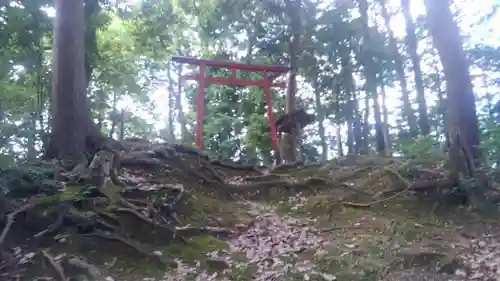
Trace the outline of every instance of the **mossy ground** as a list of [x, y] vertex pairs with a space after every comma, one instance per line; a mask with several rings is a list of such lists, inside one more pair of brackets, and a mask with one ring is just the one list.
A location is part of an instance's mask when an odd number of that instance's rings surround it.
[[[278, 206], [277, 210], [281, 215], [315, 219], [310, 223], [319, 229], [325, 229], [322, 233], [333, 244], [327, 248], [321, 256], [315, 256], [310, 253], [302, 253], [300, 259], [312, 259], [318, 268], [324, 272], [334, 274], [338, 280], [374, 281], [379, 280], [390, 271], [417, 266], [433, 267], [429, 270], [436, 270], [447, 263], [451, 263], [450, 256], [440, 254], [450, 249], [439, 249], [439, 244], [447, 244], [460, 243], [464, 240], [460, 231], [463, 225], [476, 221], [483, 216], [460, 207], [434, 212], [431, 204], [412, 199], [396, 199], [367, 208], [344, 207], [336, 203], [335, 193], [324, 192], [316, 195], [302, 196], [298, 195], [292, 200], [276, 200], [280, 197], [276, 196], [269, 202]], [[432, 245], [433, 249], [440, 253], [435, 255], [428, 254], [422, 255], [416, 253], [414, 257], [400, 256], [396, 254], [397, 250], [413, 245]]]

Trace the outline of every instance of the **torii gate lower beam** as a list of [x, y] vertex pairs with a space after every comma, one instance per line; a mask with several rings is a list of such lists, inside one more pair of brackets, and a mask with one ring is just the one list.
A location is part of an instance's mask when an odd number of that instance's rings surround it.
[[[196, 137], [195, 141], [198, 149], [203, 150], [203, 136], [204, 102], [204, 92], [206, 87], [206, 83], [242, 86], [256, 86], [264, 88], [265, 98], [267, 106], [267, 113], [271, 137], [276, 158], [279, 164], [281, 158], [272, 106], [270, 87], [276, 87], [285, 88], [287, 83], [273, 83], [268, 76], [269, 73], [276, 73], [283, 74], [289, 71], [289, 67], [247, 64], [243, 64], [234, 62], [228, 62], [213, 60], [208, 60], [189, 57], [180, 57], [174, 56], [171, 61], [199, 66], [199, 71], [198, 75], [190, 75], [184, 76], [184, 79], [197, 81], [199, 84], [197, 91], [196, 106]], [[217, 77], [206, 77], [206, 67], [231, 69], [232, 73], [231, 78]], [[236, 77], [237, 70], [260, 72], [263, 78], [262, 80], [254, 80], [240, 79]]]

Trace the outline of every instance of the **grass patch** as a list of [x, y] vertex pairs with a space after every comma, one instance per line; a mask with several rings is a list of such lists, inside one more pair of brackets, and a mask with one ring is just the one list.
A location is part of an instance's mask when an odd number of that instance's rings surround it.
[[164, 248], [164, 252], [172, 258], [177, 258], [189, 264], [193, 264], [198, 261], [203, 264], [206, 259], [207, 253], [219, 250], [227, 249], [228, 245], [224, 242], [210, 235], [203, 235], [199, 236], [193, 237], [187, 240], [187, 244], [182, 243], [178, 243], [170, 245]]
[[248, 264], [240, 263], [242, 264], [238, 264], [232, 268], [231, 267], [231, 271], [227, 276], [229, 280], [234, 281], [249, 281], [253, 279], [253, 277], [257, 272], [257, 266], [256, 266], [252, 264]]
[[236, 202], [227, 200], [221, 200], [214, 195], [199, 193], [185, 195], [188, 197], [183, 203], [178, 212], [180, 220], [187, 224], [190, 224], [194, 226], [216, 225], [224, 227], [233, 225], [239, 223], [251, 222], [252, 218], [241, 205]]

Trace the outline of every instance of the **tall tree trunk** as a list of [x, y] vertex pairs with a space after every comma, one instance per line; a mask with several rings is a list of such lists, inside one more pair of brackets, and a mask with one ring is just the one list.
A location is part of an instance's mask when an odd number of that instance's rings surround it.
[[339, 98], [341, 94], [341, 86], [338, 80], [334, 78], [334, 84], [332, 88], [332, 94], [336, 101], [336, 111], [335, 116], [336, 132], [336, 136], [337, 144], [336, 142], [338, 156], [343, 156], [343, 149], [341, 131], [341, 119], [342, 121], [341, 114], [341, 107], [340, 98]]
[[434, 91], [437, 93], [438, 101], [438, 110], [440, 117], [442, 120], [442, 128], [437, 131], [441, 133], [444, 135], [445, 139], [445, 147], [448, 148], [450, 144], [450, 141], [448, 133], [448, 125], [446, 114], [445, 115], [446, 109], [446, 99], [443, 92], [441, 82], [441, 73], [437, 68], [436, 70], [436, 79], [434, 87]]
[[166, 126], [167, 132], [166, 138], [168, 143], [175, 143], [174, 126], [174, 110], [175, 104], [174, 106], [175, 101], [174, 94], [175, 91], [173, 79], [171, 74], [172, 68], [172, 63], [168, 63], [167, 68], [168, 90], [168, 111], [167, 122]]
[[391, 156], [392, 154], [392, 146], [390, 133], [389, 129], [388, 110], [386, 104], [386, 96], [385, 87], [383, 84], [381, 87], [382, 108], [382, 112], [384, 128], [384, 136], [386, 152], [386, 156]]
[[52, 90], [52, 130], [51, 141], [45, 155], [51, 158], [57, 157], [73, 163], [82, 161], [86, 150], [85, 141], [87, 136], [98, 134], [95, 124], [93, 124], [86, 94], [86, 79], [84, 59], [85, 55], [84, 44], [84, 9], [82, 0], [55, 0], [56, 14], [54, 24]]
[[346, 122], [347, 128], [347, 145], [348, 149], [347, 153], [350, 154], [354, 154], [355, 152], [354, 138], [353, 125], [350, 117]]
[[370, 141], [371, 131], [371, 125], [369, 120], [370, 112], [370, 95], [367, 91], [365, 97], [364, 101], [364, 105], [363, 126], [362, 125], [363, 131], [362, 129], [363, 135], [363, 142], [361, 154], [365, 154], [369, 152]]
[[406, 37], [407, 42], [408, 50], [413, 66], [413, 70], [417, 94], [418, 109], [419, 117], [418, 121], [421, 133], [425, 136], [429, 135], [430, 131], [429, 119], [427, 109], [424, 86], [423, 84], [421, 70], [420, 61], [420, 57], [417, 52], [418, 48], [418, 43], [417, 38], [415, 32], [415, 28], [410, 8], [410, 0], [401, 0], [401, 3], [405, 19], [407, 36]]
[[451, 147], [457, 146], [462, 150], [466, 150], [474, 162], [478, 162], [480, 158], [480, 153], [478, 148], [479, 142], [479, 130], [476, 113], [475, 99], [472, 86], [468, 63], [462, 46], [462, 42], [457, 24], [454, 22], [452, 14], [450, 10], [450, 0], [444, 0], [438, 1], [434, 0], [424, 0], [427, 13], [427, 20], [434, 44], [438, 52], [444, 71], [447, 89], [447, 97], [449, 128]]
[[36, 111], [33, 111], [30, 115], [29, 119], [30, 127], [29, 133], [27, 137], [27, 159], [28, 161], [35, 160], [37, 156], [36, 144], [37, 130], [37, 117]]
[[384, 126], [382, 120], [382, 115], [380, 106], [378, 98], [378, 94], [376, 86], [375, 89], [376, 93], [373, 98], [373, 103], [375, 122], [376, 142], [376, 146], [377, 152], [381, 154], [382, 155], [386, 155], [386, 143], [385, 139]]
[[175, 92], [175, 96], [174, 98], [175, 102], [175, 106], [177, 110], [178, 115], [177, 116], [177, 121], [181, 128], [181, 142], [184, 143], [188, 141], [188, 133], [186, 125], [186, 120], [183, 109], [182, 103], [183, 91], [182, 78], [181, 78], [183, 74], [183, 66], [182, 64], [178, 64], [177, 73], [178, 78], [177, 85], [177, 91]]
[[[376, 140], [376, 149], [378, 153], [385, 154], [385, 146], [379, 101], [378, 102], [377, 81], [377, 71], [374, 60], [375, 54], [370, 47], [373, 45], [368, 22], [368, 4], [366, 0], [359, 0], [359, 7], [362, 20], [362, 26], [364, 42], [364, 46], [368, 48], [362, 52], [366, 82], [365, 86], [367, 97], [366, 101], [367, 113], [368, 116], [369, 102], [370, 96], [373, 100], [374, 115], [376, 123], [375, 122]], [[368, 125], [369, 120], [367, 115], [365, 118], [365, 127], [372, 128]], [[368, 152], [368, 137], [365, 140], [365, 148]]]
[[[296, 96], [295, 98], [297, 87], [296, 78], [298, 70], [300, 47], [301, 20], [300, 15], [301, 4], [300, 0], [285, 0], [285, 4], [288, 16], [290, 20], [290, 24], [289, 28], [291, 36], [289, 43], [290, 71], [286, 99], [286, 112], [291, 112], [296, 109]], [[292, 162], [297, 160], [297, 144], [298, 136], [296, 131], [292, 130], [292, 135], [284, 134], [286, 146], [287, 148], [283, 156], [285, 161]]]
[[352, 142], [350, 148], [354, 150], [348, 152], [358, 154], [362, 150], [363, 144], [363, 135], [361, 123], [361, 117], [359, 113], [359, 104], [355, 89], [356, 87], [353, 75], [351, 62], [350, 55], [350, 50], [346, 48], [342, 48], [340, 51], [341, 55], [341, 61], [343, 86], [347, 97], [347, 105], [349, 117], [347, 120], [348, 122], [348, 132], [352, 132], [351, 137], [352, 135]]
[[363, 151], [363, 132], [362, 128], [361, 115], [359, 112], [359, 102], [355, 91], [353, 91], [352, 94], [352, 99], [353, 123], [354, 138], [355, 144], [355, 153], [358, 154]]
[[123, 108], [120, 112], [119, 118], [120, 126], [119, 140], [122, 141], [124, 140], [125, 134], [125, 127], [124, 122], [125, 124], [124, 115], [124, 111]]
[[417, 121], [415, 115], [414, 111], [411, 104], [410, 97], [405, 74], [404, 70], [403, 59], [400, 53], [399, 54], [397, 43], [393, 32], [390, 26], [390, 17], [387, 11], [386, 2], [385, 0], [380, 0], [382, 11], [382, 15], [384, 19], [385, 25], [388, 31], [389, 39], [390, 49], [392, 53], [392, 57], [395, 64], [395, 69], [397, 77], [400, 83], [402, 93], [403, 109], [403, 116], [407, 121], [411, 136], [414, 137], [418, 135]]
[[314, 92], [315, 94], [316, 112], [318, 124], [318, 132], [322, 149], [322, 153], [321, 158], [322, 162], [327, 160], [328, 150], [328, 146], [326, 140], [324, 124], [324, 110], [321, 103], [321, 90], [319, 86], [318, 70], [316, 68], [315, 70], [313, 84]]
[[117, 91], [115, 90], [113, 91], [112, 106], [111, 127], [108, 135], [111, 139], [113, 137], [116, 129], [116, 125], [119, 120], [118, 119], [118, 115], [119, 113], [117, 108], [118, 96]]
[[341, 132], [341, 124], [336, 123], [336, 142], [337, 152], [337, 156], [340, 157], [344, 155], [343, 148], [343, 140]]

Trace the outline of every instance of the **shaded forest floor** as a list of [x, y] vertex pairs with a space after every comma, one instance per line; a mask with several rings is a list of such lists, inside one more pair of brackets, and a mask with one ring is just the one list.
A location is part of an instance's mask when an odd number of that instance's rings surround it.
[[325, 165], [289, 165], [268, 169], [215, 162], [187, 147], [152, 144], [141, 140], [127, 141], [121, 155], [119, 183], [112, 183], [104, 171], [108, 164], [103, 157], [100, 165], [91, 165], [86, 176], [60, 171], [54, 163], [39, 162], [0, 171], [0, 185], [5, 193], [0, 200], [0, 210], [4, 218], [0, 225], [0, 276], [1, 280], [236, 280], [347, 280], [500, 280], [500, 228], [496, 204], [487, 204], [480, 210], [468, 210], [458, 205], [460, 198], [453, 190], [454, 183], [444, 161], [435, 158], [423, 161], [365, 156], [352, 156], [334, 160]]

